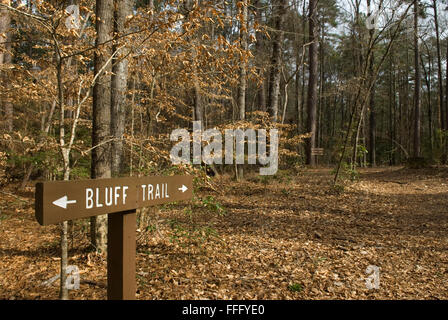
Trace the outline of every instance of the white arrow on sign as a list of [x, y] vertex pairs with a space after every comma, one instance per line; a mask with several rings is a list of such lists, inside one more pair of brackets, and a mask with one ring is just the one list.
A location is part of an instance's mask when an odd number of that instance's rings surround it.
[[182, 187], [177, 190], [183, 191], [181, 192], [183, 193], [189, 189], [184, 185], [182, 185]]
[[53, 200], [53, 204], [64, 209], [68, 208], [67, 207], [67, 204], [74, 204], [78, 201], [74, 200], [68, 200], [68, 197], [66, 196], [61, 197], [61, 198], [54, 201]]

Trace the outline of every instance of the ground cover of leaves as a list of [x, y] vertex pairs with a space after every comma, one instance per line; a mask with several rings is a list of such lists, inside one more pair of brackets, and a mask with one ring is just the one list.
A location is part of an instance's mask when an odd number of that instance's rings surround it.
[[[137, 232], [137, 299], [448, 299], [448, 168], [413, 170], [397, 168], [362, 169], [358, 181], [346, 183], [344, 187], [333, 188], [330, 182], [332, 178], [331, 169], [304, 169], [297, 174], [281, 174], [264, 180], [250, 174], [244, 182], [237, 182], [227, 177], [217, 177], [212, 181], [214, 188], [200, 190], [196, 196], [206, 200], [196, 201], [196, 206], [172, 205], [149, 209]], [[34, 219], [34, 187], [18, 192], [11, 186], [0, 189], [0, 299], [58, 299], [59, 281], [47, 286], [42, 283], [59, 273], [59, 235], [58, 226], [41, 227]], [[73, 236], [70, 242], [69, 264], [79, 266], [81, 281], [80, 289], [70, 291], [70, 299], [106, 299], [106, 259], [88, 250], [88, 226], [86, 221], [76, 221]], [[371, 265], [379, 267], [379, 289], [366, 288], [367, 267]]]

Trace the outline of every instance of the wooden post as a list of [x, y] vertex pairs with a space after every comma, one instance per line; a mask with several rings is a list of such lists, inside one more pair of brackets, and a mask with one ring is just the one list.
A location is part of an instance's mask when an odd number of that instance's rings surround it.
[[108, 243], [107, 266], [107, 272], [108, 283], [107, 292], [108, 300], [134, 300], [136, 292], [136, 269], [135, 265], [136, 245], [136, 210], [113, 213], [108, 215]]

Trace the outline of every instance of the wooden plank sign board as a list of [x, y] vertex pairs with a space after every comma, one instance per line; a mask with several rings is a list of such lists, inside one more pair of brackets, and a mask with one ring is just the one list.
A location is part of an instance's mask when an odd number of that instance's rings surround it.
[[159, 176], [156, 177], [101, 179], [78, 181], [61, 181], [37, 183], [35, 195], [35, 217], [42, 226], [72, 220], [100, 215], [108, 214], [107, 257], [107, 277], [108, 281], [107, 294], [109, 300], [125, 300], [135, 299], [136, 287], [135, 263], [136, 241], [136, 208], [192, 199], [193, 180], [191, 176]]
[[36, 183], [35, 212], [37, 221], [42, 225], [48, 225], [66, 221], [112, 213], [132, 210], [143, 207], [184, 200], [192, 199], [192, 176], [159, 176], [157, 177], [103, 179], [72, 181], [60, 181]]
[[323, 156], [324, 154], [324, 149], [322, 148], [312, 148], [312, 152], [311, 150], [313, 156]]

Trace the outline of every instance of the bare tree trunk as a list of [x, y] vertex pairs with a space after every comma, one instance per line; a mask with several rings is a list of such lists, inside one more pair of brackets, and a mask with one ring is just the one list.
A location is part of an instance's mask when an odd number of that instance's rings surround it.
[[425, 80], [425, 83], [427, 88], [428, 110], [428, 123], [429, 139], [429, 143], [431, 156], [432, 158], [433, 148], [433, 135], [432, 112], [432, 84], [431, 86], [433, 67], [432, 68], [433, 64], [431, 57], [431, 52], [430, 52], [428, 47], [427, 46], [428, 54], [428, 64], [429, 70], [426, 70], [425, 64], [423, 58], [423, 54], [420, 55], [420, 59], [423, 71], [423, 75]]
[[[370, 166], [375, 167], [376, 165], [376, 122], [375, 99], [375, 85], [372, 81], [372, 88], [369, 99], [370, 113], [369, 139], [369, 158]], [[375, 54], [373, 49], [370, 56], [369, 67], [369, 77], [373, 82], [374, 74], [374, 66]], [[374, 40], [373, 39], [374, 33], [374, 29], [370, 29], [370, 41]], [[370, 9], [371, 6], [371, 0], [367, 0], [367, 4]], [[369, 16], [373, 13], [369, 12]]]
[[[241, 61], [239, 79], [238, 95], [239, 115], [239, 120], [245, 120], [246, 108], [246, 99], [247, 77], [247, 68], [246, 57], [243, 57]], [[247, 26], [248, 12], [248, 0], [244, 0], [241, 8], [242, 12], [241, 20], [240, 33], [240, 42], [242, 50], [246, 51], [248, 47], [247, 34], [247, 30], [248, 24]]]
[[[12, 57], [10, 52], [11, 48], [11, 36], [9, 31], [11, 23], [11, 19], [10, 14], [8, 9], [1, 7], [0, 10], [0, 43], [5, 43], [4, 45], [0, 45], [0, 64], [10, 64], [12, 61]], [[13, 131], [13, 106], [9, 99], [8, 95], [3, 95], [4, 100], [0, 102], [3, 104], [4, 111], [5, 117], [5, 126], [6, 130], [10, 132]], [[6, 74], [2, 74], [1, 79], [4, 83], [4, 87], [9, 87], [9, 82], [8, 78]], [[0, 4], [1, 3], [10, 6], [10, 0], [1, 0]]]
[[[295, 38], [296, 42], [296, 67], [295, 90], [295, 99], [296, 104], [295, 104], [297, 115], [296, 119], [297, 127], [297, 132], [298, 134], [302, 133], [303, 109], [304, 102], [303, 95], [303, 82], [305, 66], [305, 49], [306, 37], [305, 33], [306, 25], [306, 19], [302, 16], [303, 21], [301, 27], [297, 26], [295, 29], [296, 34]], [[297, 3], [295, 0], [295, 10], [299, 11], [299, 9], [296, 5]], [[303, 7], [304, 13], [306, 9], [305, 2], [304, 0]], [[300, 36], [301, 32], [304, 35]]]
[[[116, 59], [114, 60], [112, 68], [111, 91], [111, 133], [113, 138], [115, 139], [112, 145], [111, 159], [112, 167], [112, 175], [117, 175], [121, 174], [123, 170], [122, 166], [123, 152], [123, 138], [125, 123], [125, 114], [126, 98], [128, 71], [128, 60], [121, 57], [120, 54], [125, 53], [114, 45], [114, 52], [118, 50]], [[115, 11], [114, 26], [114, 34], [116, 38], [127, 32], [127, 28], [125, 27], [126, 17], [131, 14], [132, 10], [131, 5], [131, 0], [114, 0]]]
[[[107, 141], [110, 137], [111, 105], [111, 93], [110, 89], [111, 83], [111, 69], [110, 64], [104, 70], [99, 77], [93, 88], [93, 119], [92, 142], [94, 148], [92, 151], [92, 170], [91, 175], [93, 179], [104, 178], [111, 178], [110, 153], [110, 145]], [[94, 61], [94, 73], [98, 74], [112, 54], [111, 45], [99, 45], [111, 39], [113, 28], [113, 0], [96, 0], [96, 14], [97, 18], [96, 25], [97, 36], [96, 41], [99, 50], [95, 52]], [[103, 215], [91, 218], [91, 242], [98, 252], [106, 252], [107, 244], [107, 215]]]
[[132, 84], [131, 91], [132, 89], [131, 102], [131, 130], [130, 134], [131, 136], [130, 157], [130, 176], [133, 176], [133, 163], [134, 143], [134, 137], [135, 117], [135, 101], [136, 81], [136, 76], [134, 73], [131, 78], [132, 78]]
[[[247, 78], [247, 58], [243, 57], [240, 68], [240, 76], [238, 90], [238, 104], [240, 112], [239, 116], [240, 120], [246, 120], [246, 100]], [[248, 12], [249, 0], [242, 1], [241, 14], [240, 36], [241, 48], [246, 51], [248, 49], [247, 44], [247, 34], [248, 22], [247, 24]], [[244, 173], [243, 169], [243, 165], [239, 165], [237, 174], [238, 174], [240, 179], [243, 179]]]
[[438, 75], [438, 79], [439, 101], [438, 105], [439, 119], [442, 130], [446, 128], [444, 112], [444, 97], [443, 84], [442, 67], [441, 58], [440, 39], [438, 19], [438, 13], [436, 0], [433, 0], [434, 19], [436, 32], [436, 47], [437, 51]]
[[[302, 12], [302, 40], [303, 44], [302, 53], [303, 54], [301, 68], [302, 79], [301, 80], [300, 108], [299, 113], [300, 111], [300, 128], [304, 128], [305, 126], [304, 120], [305, 106], [305, 73], [306, 67], [304, 62], [306, 59], [306, 50], [305, 46], [307, 38], [306, 31], [305, 33], [307, 23], [306, 14], [307, 7], [306, 6], [306, 1], [303, 1]], [[299, 133], [303, 133], [303, 129]], [[302, 145], [300, 148], [302, 149]]]
[[[445, 101], [445, 106], [442, 106], [440, 107], [443, 109], [445, 107], [445, 125], [446, 123], [445, 129], [448, 129], [448, 62], [446, 65], [446, 83], [445, 87], [446, 95], [444, 103]], [[446, 164], [448, 161], [448, 139], [445, 139], [445, 155], [443, 161]], [[447, 58], [448, 56], [448, 43], [447, 45]]]
[[[266, 111], [266, 89], [263, 68], [263, 58], [257, 61], [259, 69], [259, 74], [262, 79], [260, 86], [258, 90], [258, 110], [262, 111]], [[255, 43], [257, 57], [259, 58], [264, 52], [264, 37], [261, 32], [257, 32], [256, 35], [256, 45]], [[262, 25], [262, 4], [260, 0], [255, 0], [253, 5], [256, 9], [254, 20], [258, 25]]]
[[317, 93], [318, 59], [318, 34], [317, 7], [318, 0], [310, 0], [309, 5], [309, 42], [311, 43], [309, 47], [309, 82], [308, 86], [307, 109], [308, 113], [307, 124], [307, 132], [311, 134], [311, 137], [306, 142], [306, 163], [309, 165], [315, 165], [315, 158], [312, 154], [312, 148], [315, 148], [316, 142], [316, 126], [317, 104]]
[[275, 21], [275, 29], [273, 37], [273, 47], [271, 61], [271, 68], [269, 82], [269, 90], [268, 101], [269, 113], [271, 117], [273, 122], [277, 122], [278, 118], [278, 112], [280, 88], [281, 73], [282, 59], [282, 46], [284, 37], [283, 26], [285, 18], [286, 13], [286, 9], [288, 2], [287, 0], [278, 0], [273, 3], [277, 7]]
[[[370, 166], [375, 167], [376, 165], [376, 122], [375, 99], [375, 88], [374, 83], [370, 95], [369, 103], [370, 105], [370, 117], [369, 140], [369, 158]], [[372, 56], [370, 62], [369, 73], [372, 79], [374, 77], [373, 72], [374, 57], [374, 53], [372, 51]]]
[[421, 153], [421, 132], [420, 134], [421, 126], [421, 115], [420, 108], [421, 110], [420, 91], [421, 83], [420, 74], [419, 51], [418, 26], [418, 14], [419, 16], [418, 0], [414, 0], [414, 42], [415, 76], [414, 101], [414, 131], [413, 154], [414, 157], [420, 157]]
[[[70, 152], [65, 143], [65, 128], [64, 124], [65, 120], [64, 94], [64, 90], [62, 78], [62, 61], [59, 52], [57, 52], [57, 79], [58, 99], [58, 103], [60, 114], [59, 124], [60, 146], [62, 152], [64, 176], [64, 180], [69, 180], [70, 175], [69, 156]], [[60, 286], [60, 291], [59, 295], [61, 300], [68, 300], [68, 290], [66, 284], [66, 271], [68, 263], [68, 251], [67, 240], [68, 222], [65, 221], [60, 224], [61, 240], [61, 253]]]
[[[195, 76], [193, 92], [194, 92], [194, 120], [197, 121], [203, 122], [203, 116], [201, 98], [199, 82], [197, 78]], [[197, 75], [196, 71], [194, 75]]]
[[[194, 99], [193, 113], [195, 121], [199, 121], [203, 124], [203, 114], [201, 90], [198, 77], [198, 74], [195, 63], [193, 63], [194, 66], [192, 71], [193, 75], [193, 86], [192, 91]], [[193, 0], [185, 0], [183, 4], [183, 9], [185, 16], [185, 20], [187, 20], [189, 15], [195, 4]], [[188, 40], [194, 43], [196, 47], [193, 48], [192, 57], [193, 60], [197, 59], [198, 54], [197, 50], [197, 39], [193, 39], [189, 38]]]

